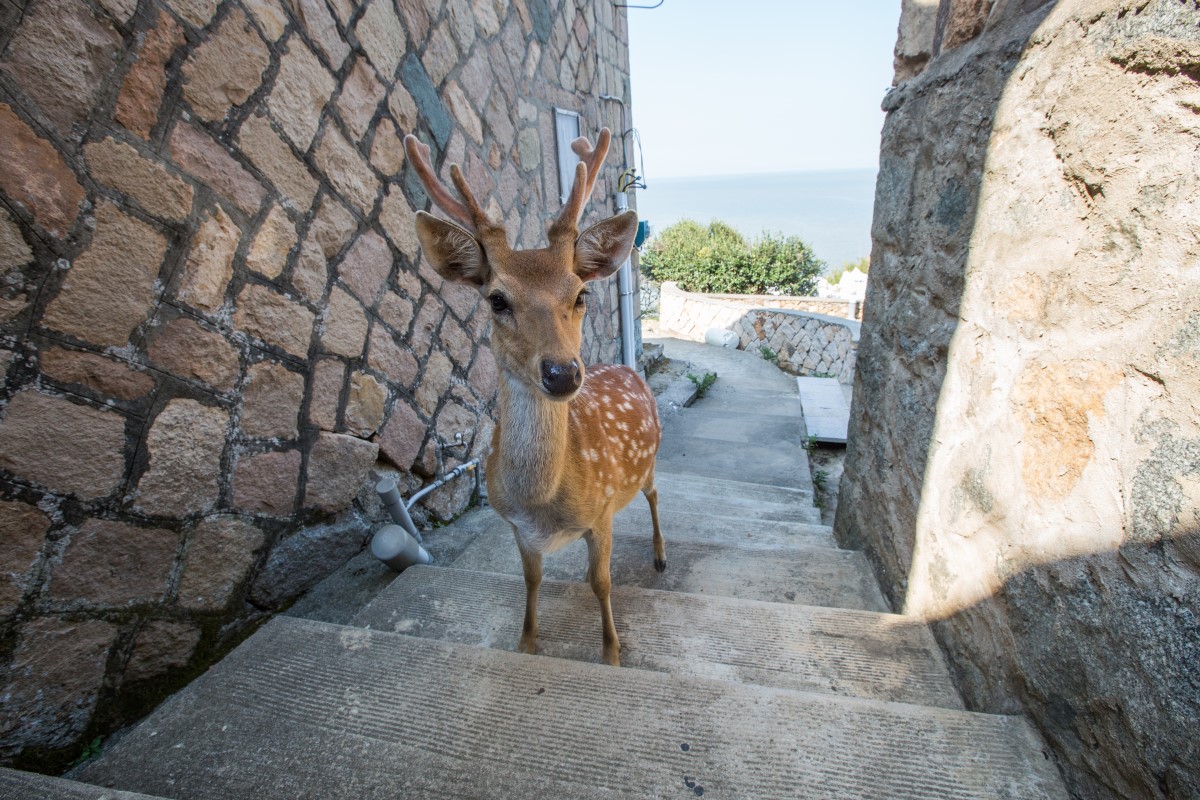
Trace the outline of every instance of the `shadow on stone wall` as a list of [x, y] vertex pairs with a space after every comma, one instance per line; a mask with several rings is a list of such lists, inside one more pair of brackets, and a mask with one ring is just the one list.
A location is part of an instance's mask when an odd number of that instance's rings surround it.
[[[1031, 566], [1011, 576], [994, 596], [932, 624], [956, 668], [956, 677], [963, 694], [990, 713], [1027, 713], [1055, 753], [1072, 789], [1079, 797], [1155, 798], [1200, 798], [1200, 737], [1196, 737], [1196, 722], [1200, 717], [1200, 561], [1200, 527], [1151, 545], [1127, 544], [1118, 549]], [[964, 629], [976, 632], [974, 638], [959, 635]], [[996, 663], [995, 652], [1004, 653], [1004, 663]]]

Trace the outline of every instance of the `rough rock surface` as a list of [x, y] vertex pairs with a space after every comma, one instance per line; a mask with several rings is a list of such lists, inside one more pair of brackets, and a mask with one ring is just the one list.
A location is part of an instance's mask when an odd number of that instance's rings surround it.
[[1200, 282], [1200, 234], [1193, 200], [1200, 192], [1197, 123], [1200, 29], [1194, 3], [1079, 1], [1051, 4], [997, 2], [982, 21], [979, 3], [941, 3], [942, 53], [889, 95], [874, 219], [872, 267], [859, 351], [849, 450], [835, 527], [844, 545], [866, 546], [895, 607], [932, 619], [968, 704], [977, 710], [1028, 713], [1053, 747], [1074, 795], [1085, 798], [1179, 798], [1200, 796], [1195, 720], [1200, 718], [1200, 558]]

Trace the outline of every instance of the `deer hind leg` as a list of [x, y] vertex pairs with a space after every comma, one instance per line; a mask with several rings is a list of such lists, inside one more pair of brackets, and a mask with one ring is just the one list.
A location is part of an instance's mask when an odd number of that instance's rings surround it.
[[653, 529], [654, 567], [657, 572], [665, 572], [666, 564], [665, 541], [661, 532], [657, 508], [657, 492], [654, 482], [653, 471], [651, 471], [646, 483], [641, 490], [649, 503]]
[[518, 650], [523, 653], [536, 654], [538, 629], [537, 620], [537, 605], [538, 593], [542, 577], [542, 554], [526, 548], [519, 533], [514, 526], [522, 563], [527, 593], [526, 606], [521, 635], [518, 644]]
[[612, 523], [611, 518], [596, 526], [585, 535], [589, 553], [588, 580], [599, 602], [601, 614], [604, 663], [614, 666], [620, 666], [620, 645], [613, 618], [610, 601], [610, 591], [611, 587], [610, 566], [612, 542]]

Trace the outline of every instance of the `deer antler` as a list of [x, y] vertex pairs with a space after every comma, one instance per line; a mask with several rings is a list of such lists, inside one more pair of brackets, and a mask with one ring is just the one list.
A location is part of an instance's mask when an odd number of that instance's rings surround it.
[[478, 233], [491, 224], [491, 220], [475, 199], [458, 165], [451, 164], [451, 178], [466, 205], [455, 199], [449, 189], [435, 174], [430, 159], [430, 148], [411, 134], [405, 137], [404, 144], [405, 150], [422, 183], [433, 202], [455, 220], [472, 232]]
[[577, 166], [573, 186], [567, 201], [556, 222], [556, 226], [566, 226], [575, 227], [592, 192], [600, 170], [608, 151], [611, 139], [611, 131], [606, 126], [599, 133], [595, 148], [586, 137], [580, 137], [572, 142], [571, 149], [582, 159]]

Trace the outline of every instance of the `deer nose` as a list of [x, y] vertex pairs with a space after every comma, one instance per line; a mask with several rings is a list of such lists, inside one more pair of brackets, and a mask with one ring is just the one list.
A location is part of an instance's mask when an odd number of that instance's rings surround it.
[[580, 387], [582, 380], [580, 367], [577, 359], [564, 364], [544, 360], [541, 365], [542, 381], [543, 386], [551, 395], [560, 396], [571, 394]]

